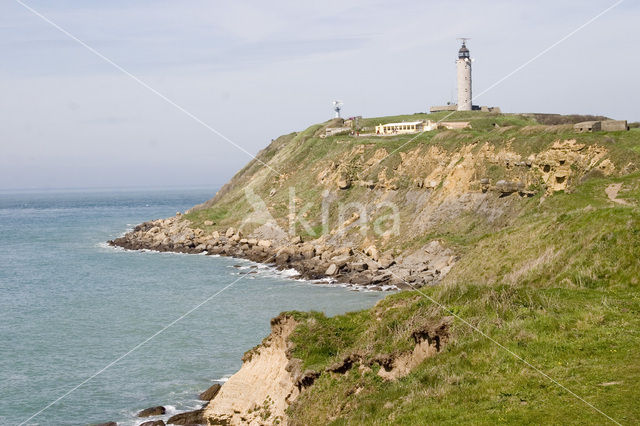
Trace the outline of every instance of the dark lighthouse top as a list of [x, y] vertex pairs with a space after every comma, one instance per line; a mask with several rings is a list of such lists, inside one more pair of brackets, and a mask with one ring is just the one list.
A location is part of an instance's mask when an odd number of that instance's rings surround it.
[[468, 58], [470, 57], [470, 53], [468, 48], [466, 46], [464, 40], [461, 47], [459, 50], [458, 58], [461, 59]]

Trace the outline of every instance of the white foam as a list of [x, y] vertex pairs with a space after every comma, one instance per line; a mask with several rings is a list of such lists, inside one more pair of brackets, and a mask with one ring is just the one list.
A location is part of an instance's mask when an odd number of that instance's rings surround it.
[[[322, 285], [332, 287], [346, 288], [352, 291], [372, 292], [373, 291], [395, 291], [400, 290], [394, 285], [379, 285], [377, 289], [373, 290], [367, 286], [340, 282], [334, 278], [330, 277], [325, 277], [320, 279], [310, 280], [301, 278], [301, 273], [292, 268], [282, 270], [278, 270], [275, 266], [256, 262], [246, 259], [223, 256], [235, 260], [235, 264], [226, 266], [238, 272], [231, 272], [231, 275], [236, 276], [244, 275], [246, 279], [255, 280], [257, 276], [282, 279], [283, 278], [302, 283], [317, 285]], [[179, 253], [168, 251], [160, 251], [149, 249], [129, 250], [119, 247], [110, 246], [105, 241], [97, 244], [101, 248], [108, 248], [113, 250], [141, 252], [146, 253], [157, 253], [169, 255], [190, 255], [187, 253]], [[206, 252], [198, 253], [198, 254], [216, 258], [223, 257], [217, 254], [209, 256]], [[240, 271], [246, 271], [251, 270], [256, 272], [255, 275]]]
[[113, 246], [109, 245], [106, 241], [104, 241], [97, 243], [96, 246], [101, 249], [114, 250], [120, 251], [124, 251], [125, 249], [121, 247], [117, 246]]
[[173, 415], [178, 413], [178, 411], [175, 406], [171, 405], [166, 405], [164, 406], [165, 410], [165, 415]]
[[291, 277], [300, 276], [301, 274], [296, 270], [292, 268], [291, 269], [287, 269], [279, 271], [278, 270], [279, 275], [281, 275], [287, 277]]

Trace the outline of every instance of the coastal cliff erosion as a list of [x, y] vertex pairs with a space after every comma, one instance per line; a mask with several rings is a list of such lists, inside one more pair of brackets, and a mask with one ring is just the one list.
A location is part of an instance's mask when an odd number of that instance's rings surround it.
[[288, 340], [297, 323], [292, 317], [281, 315], [271, 320], [271, 333], [262, 343], [244, 355], [242, 368], [225, 382], [217, 395], [207, 406], [204, 411], [204, 417], [210, 425], [247, 425], [286, 424], [286, 410], [301, 392], [299, 364], [292, 360], [290, 354], [291, 344]]
[[360, 374], [376, 374], [385, 381], [394, 381], [408, 375], [423, 361], [438, 354], [447, 343], [452, 318], [446, 317], [415, 325], [406, 331], [408, 344], [405, 350], [382, 354], [369, 349], [349, 350], [337, 355], [335, 360], [321, 369], [303, 369], [304, 361], [295, 357], [296, 341], [308, 326], [316, 323], [316, 319], [301, 313], [284, 313], [271, 320], [271, 332], [263, 342], [243, 355], [243, 366], [224, 383], [217, 394], [207, 405], [201, 415], [201, 421], [211, 425], [276, 425], [301, 424], [300, 419], [291, 420], [287, 411], [301, 394], [312, 388], [319, 378], [334, 380], [349, 374], [352, 368]]
[[[594, 389], [620, 385], [629, 378], [628, 362], [610, 354], [638, 346], [635, 337], [618, 324], [637, 322], [628, 301], [637, 299], [640, 189], [638, 131], [578, 134], [568, 125], [541, 125], [529, 116], [471, 113], [458, 116], [470, 121], [471, 128], [378, 138], [365, 135], [325, 135], [330, 122], [276, 139], [208, 201], [174, 217], [146, 222], [109, 243], [124, 248], [226, 256], [270, 264], [282, 270], [295, 269], [301, 278], [331, 280], [378, 289], [421, 289], [394, 292], [369, 309], [328, 318], [320, 312], [288, 312], [272, 322], [272, 335], [245, 356], [245, 364], [198, 415], [211, 424], [327, 424], [334, 421], [357, 424], [366, 418], [380, 424], [421, 424], [452, 419], [465, 423], [486, 400], [494, 407], [497, 396], [501, 408], [480, 413], [482, 422], [494, 424], [513, 414], [515, 423], [539, 421], [541, 408], [571, 422], [583, 411], [567, 412], [567, 400], [549, 398], [532, 375], [523, 375], [520, 361], [477, 334], [478, 330], [527, 359], [554, 360], [545, 367], [564, 382], [579, 379]], [[619, 392], [625, 399], [601, 395], [603, 405], [616, 405], [622, 419], [638, 396], [632, 386]], [[609, 305], [618, 308], [617, 319], [610, 317]], [[591, 348], [589, 362], [585, 365], [584, 348]], [[555, 348], [568, 344], [572, 349], [559, 353]], [[583, 365], [581, 372], [561, 366]], [[365, 127], [382, 120], [362, 120]]]
[[[355, 141], [331, 141], [300, 137], [282, 137], [267, 148], [273, 160], [288, 172], [275, 177], [252, 161], [209, 201], [175, 217], [146, 222], [109, 243], [123, 248], [230, 256], [274, 265], [280, 269], [295, 269], [301, 278], [314, 280], [324, 278], [374, 289], [416, 288], [441, 282], [461, 257], [467, 245], [486, 235], [512, 226], [523, 212], [559, 192], [571, 192], [586, 177], [615, 175], [617, 168], [608, 156], [608, 149], [600, 145], [580, 143], [573, 139], [551, 140], [561, 129], [541, 129], [551, 141], [531, 147], [515, 149], [516, 140], [509, 136], [503, 144], [469, 140], [468, 134], [446, 131], [434, 135], [431, 142], [396, 153], [383, 147]], [[336, 151], [332, 160], [330, 154], [314, 159], [296, 160], [301, 142], [316, 150], [320, 143]], [[454, 148], [447, 146], [452, 140], [458, 143]]]

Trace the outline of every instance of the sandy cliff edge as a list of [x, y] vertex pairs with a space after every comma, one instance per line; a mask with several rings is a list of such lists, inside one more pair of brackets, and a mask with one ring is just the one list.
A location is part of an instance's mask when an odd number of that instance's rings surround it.
[[210, 424], [251, 425], [274, 424], [287, 424], [286, 410], [291, 402], [299, 395], [300, 391], [296, 384], [296, 380], [299, 373], [292, 365], [288, 353], [288, 339], [297, 324], [290, 316], [281, 315], [271, 321], [271, 334], [259, 345], [245, 355], [242, 367], [222, 387], [218, 394], [205, 409], [204, 416]]

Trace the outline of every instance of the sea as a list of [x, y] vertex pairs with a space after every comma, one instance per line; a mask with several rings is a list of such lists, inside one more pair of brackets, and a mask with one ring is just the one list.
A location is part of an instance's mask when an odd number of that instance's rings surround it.
[[316, 310], [331, 315], [372, 307], [385, 294], [355, 289], [335, 284], [298, 280], [293, 273], [233, 258], [126, 250], [109, 247], [105, 242], [119, 236], [142, 221], [172, 216], [212, 197], [214, 189], [87, 190], [0, 192], [0, 425], [84, 425], [112, 421], [125, 425], [136, 425], [150, 419], [136, 419], [136, 412], [152, 406], [165, 406], [169, 415], [203, 406], [196, 396], [214, 383], [222, 383], [241, 367], [243, 353], [256, 345], [270, 332], [269, 320], [286, 310]]

